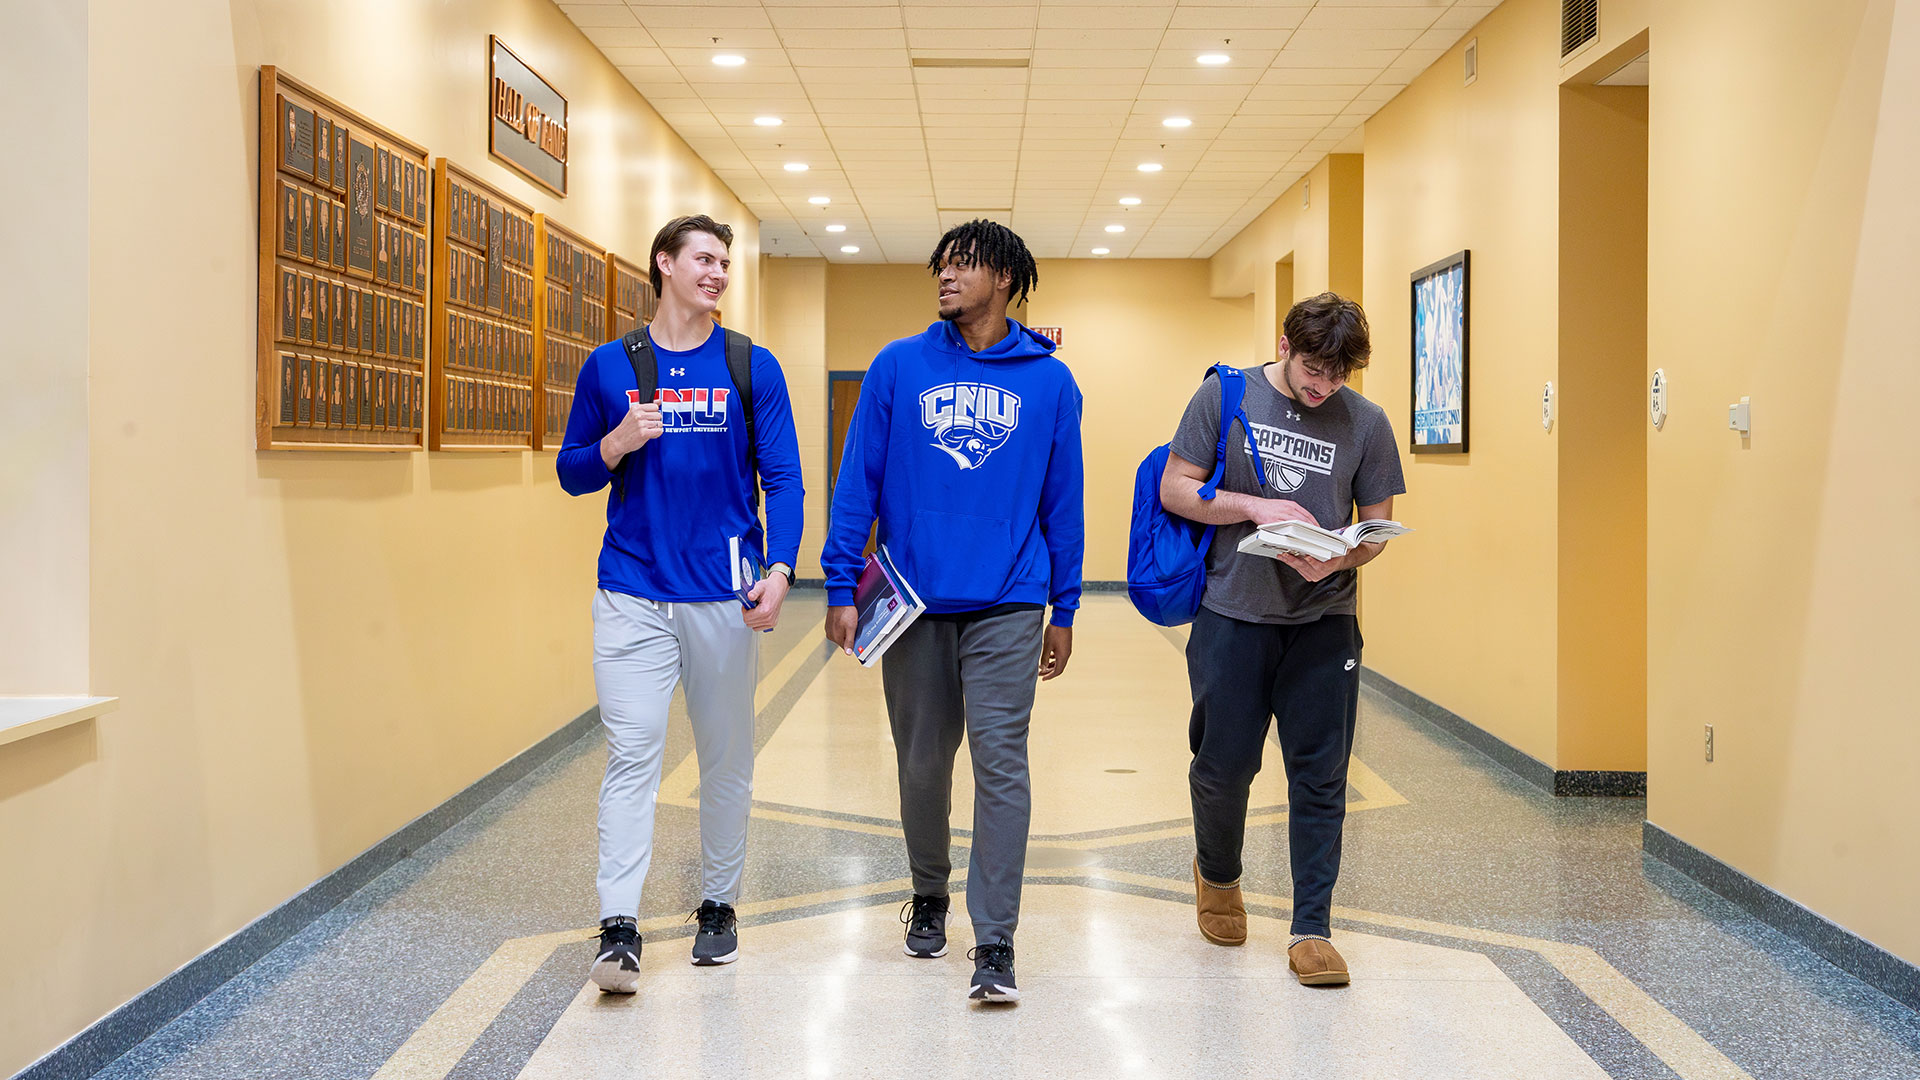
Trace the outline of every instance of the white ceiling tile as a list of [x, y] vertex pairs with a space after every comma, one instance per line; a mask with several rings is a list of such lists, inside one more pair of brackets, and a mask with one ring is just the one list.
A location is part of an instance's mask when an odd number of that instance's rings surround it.
[[1105, 4], [1074, 6], [1046, 3], [1039, 8], [1038, 26], [1044, 29], [1116, 29], [1121, 28], [1160, 31], [1168, 25], [1174, 14], [1175, 4], [1137, 3], [1119, 5]]
[[631, 4], [633, 13], [645, 26], [687, 29], [704, 29], [723, 36], [734, 30], [764, 28], [772, 25], [765, 11], [756, 6], [723, 6], [708, 4], [691, 5], [679, 4]]
[[1400, 50], [1411, 46], [1423, 31], [1418, 29], [1319, 29], [1303, 28], [1296, 32], [1287, 47], [1287, 51], [1302, 50], [1312, 52], [1353, 52], [1373, 50]]
[[1301, 24], [1303, 28], [1322, 29], [1359, 29], [1426, 30], [1447, 9], [1443, 6], [1340, 6], [1321, 4], [1314, 9]]
[[1297, 5], [1266, 4], [1238, 7], [1181, 4], [1174, 14], [1170, 24], [1171, 28], [1187, 30], [1212, 30], [1239, 40], [1238, 31], [1288, 29], [1298, 26], [1311, 6], [1311, 0], [1303, 0]]
[[575, 25], [583, 28], [592, 27], [639, 27], [640, 23], [628, 7], [606, 4], [561, 5], [562, 10]]
[[789, 49], [905, 49], [907, 41], [907, 32], [898, 28], [803, 28], [787, 27], [777, 32], [781, 42]]
[[902, 7], [903, 21], [907, 27], [915, 29], [963, 29], [984, 28], [1031, 29], [1036, 25], [1038, 6], [1033, 4], [999, 6], [943, 3], [930, 5], [913, 4]]
[[827, 29], [896, 28], [902, 25], [901, 10], [892, 6], [801, 7], [768, 6], [766, 13], [774, 27], [781, 29]]

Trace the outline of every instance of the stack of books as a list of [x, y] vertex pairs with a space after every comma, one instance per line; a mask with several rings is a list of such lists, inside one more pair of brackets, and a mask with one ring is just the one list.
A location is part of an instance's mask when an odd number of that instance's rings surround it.
[[1343, 556], [1363, 543], [1382, 542], [1413, 531], [1397, 522], [1383, 519], [1360, 521], [1341, 530], [1329, 530], [1310, 523], [1295, 521], [1276, 522], [1259, 526], [1236, 546], [1243, 553], [1276, 558], [1282, 552], [1327, 561]]
[[856, 585], [854, 601], [858, 619], [854, 645], [855, 658], [864, 666], [872, 667], [925, 609], [925, 605], [895, 565], [886, 547], [881, 545], [869, 556]]
[[742, 537], [734, 536], [729, 539], [732, 590], [746, 609], [752, 609], [758, 604], [749, 597], [753, 587], [766, 576], [765, 564], [756, 548], [749, 543], [743, 543]]

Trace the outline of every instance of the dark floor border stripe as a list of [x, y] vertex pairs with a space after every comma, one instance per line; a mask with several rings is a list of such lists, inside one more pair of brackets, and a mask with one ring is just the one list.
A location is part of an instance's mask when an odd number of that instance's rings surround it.
[[1854, 932], [1808, 908], [1649, 821], [1643, 822], [1643, 852], [1729, 901], [1776, 930], [1802, 944], [1839, 969], [1871, 985], [1912, 1010], [1920, 1011], [1920, 969]]
[[508, 760], [444, 802], [405, 825], [370, 848], [198, 956], [15, 1075], [14, 1080], [85, 1080], [166, 1025], [353, 893], [476, 810], [495, 795], [565, 749], [600, 724], [597, 705]]
[[1377, 692], [1406, 711], [1464, 743], [1541, 790], [1556, 796], [1597, 796], [1644, 797], [1646, 793], [1646, 773], [1642, 771], [1557, 770], [1457, 714], [1404, 687], [1370, 667], [1361, 668], [1362, 685]]
[[1129, 584], [1125, 581], [1100, 581], [1084, 580], [1081, 585], [1083, 593], [1126, 593]]

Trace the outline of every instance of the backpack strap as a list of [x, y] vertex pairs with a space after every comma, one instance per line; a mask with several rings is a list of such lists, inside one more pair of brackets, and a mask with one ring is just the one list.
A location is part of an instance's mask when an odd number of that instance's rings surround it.
[[[634, 374], [640, 403], [651, 403], [657, 394], [657, 361], [644, 326], [624, 335], [622, 342]], [[625, 472], [632, 455], [627, 455], [616, 468], [616, 472]]]
[[1257, 479], [1263, 490], [1266, 484], [1263, 463], [1257, 446], [1253, 444], [1251, 429], [1242, 407], [1245, 389], [1245, 377], [1240, 370], [1226, 364], [1218, 364], [1209, 371], [1218, 377], [1222, 395], [1219, 436], [1216, 447], [1215, 468], [1210, 478], [1197, 492], [1204, 501], [1214, 498], [1225, 472], [1230, 428], [1233, 421], [1238, 419], [1248, 440], [1252, 460]]

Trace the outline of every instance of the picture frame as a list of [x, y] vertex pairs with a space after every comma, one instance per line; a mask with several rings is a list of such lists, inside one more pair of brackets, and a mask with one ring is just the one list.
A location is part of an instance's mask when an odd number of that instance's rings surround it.
[[334, 222], [333, 233], [334, 241], [332, 265], [336, 270], [343, 271], [347, 268], [348, 254], [346, 205], [336, 200], [331, 204]]
[[333, 176], [330, 184], [336, 192], [343, 194], [347, 191], [348, 181], [348, 163], [347, 154], [350, 141], [348, 132], [345, 125], [335, 122], [334, 130]]
[[391, 191], [390, 174], [393, 156], [386, 146], [378, 146], [376, 151], [377, 171], [377, 181], [374, 188], [376, 209], [390, 210], [389, 197]]
[[333, 301], [333, 318], [331, 338], [335, 348], [349, 348], [345, 335], [347, 321], [345, 311], [348, 295], [344, 283], [335, 281], [331, 283]]
[[1470, 250], [1464, 249], [1410, 274], [1411, 375], [1410, 386], [1410, 451], [1415, 454], [1467, 453], [1469, 448]]

